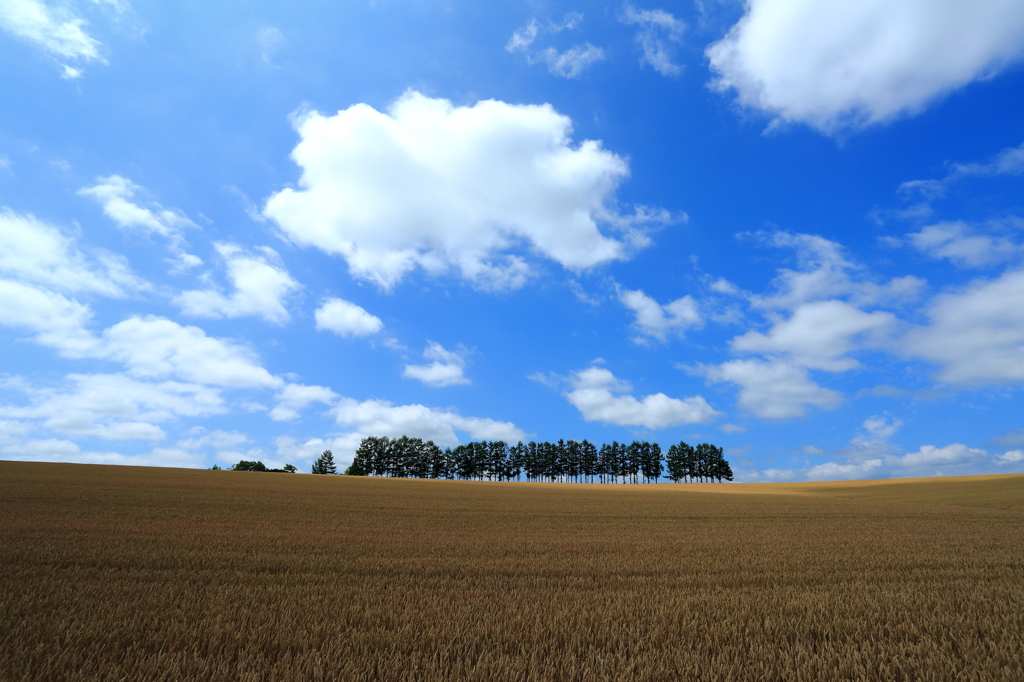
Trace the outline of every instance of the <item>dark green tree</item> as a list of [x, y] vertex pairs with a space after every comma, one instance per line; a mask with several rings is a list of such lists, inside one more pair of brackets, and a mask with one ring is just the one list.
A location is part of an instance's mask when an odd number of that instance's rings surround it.
[[242, 460], [232, 467], [232, 471], [256, 471], [263, 472], [267, 471], [267, 467], [260, 461], [248, 461]]
[[331, 450], [325, 450], [312, 466], [312, 474], [326, 474], [333, 475], [337, 473], [335, 464]]

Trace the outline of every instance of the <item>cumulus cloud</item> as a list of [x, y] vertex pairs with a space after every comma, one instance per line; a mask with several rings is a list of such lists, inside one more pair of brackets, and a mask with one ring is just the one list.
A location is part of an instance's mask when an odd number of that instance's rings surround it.
[[654, 338], [664, 342], [669, 335], [681, 335], [686, 329], [700, 326], [703, 322], [696, 303], [692, 297], [687, 295], [662, 306], [642, 291], [621, 289], [618, 293], [620, 301], [635, 314], [634, 327], [641, 335]]
[[104, 213], [121, 228], [138, 230], [144, 234], [156, 234], [172, 240], [182, 239], [183, 230], [198, 227], [180, 211], [175, 209], [166, 209], [154, 202], [151, 208], [142, 206], [134, 197], [142, 188], [126, 178], [115, 174], [107, 177], [98, 177], [96, 185], [79, 190], [78, 194], [92, 198], [100, 203]]
[[143, 279], [134, 274], [123, 258], [102, 250], [83, 251], [78, 246], [75, 239], [56, 227], [48, 224], [29, 214], [20, 214], [0, 206], [0, 276], [68, 293], [95, 294], [110, 297], [123, 297], [136, 291], [149, 289], [150, 285]]
[[574, 46], [564, 51], [560, 51], [552, 47], [537, 50], [531, 48], [540, 34], [557, 34], [564, 30], [576, 29], [583, 20], [583, 13], [568, 13], [560, 24], [552, 22], [544, 25], [533, 19], [524, 27], [515, 31], [505, 46], [507, 52], [524, 54], [528, 62], [532, 64], [540, 62], [547, 65], [551, 74], [567, 78], [576, 78], [589, 66], [605, 57], [603, 50], [589, 43]]
[[178, 209], [167, 209], [151, 200], [146, 207], [136, 196], [143, 189], [127, 178], [115, 174], [107, 177], [98, 177], [96, 185], [79, 190], [78, 195], [89, 197], [100, 203], [104, 213], [122, 229], [133, 230], [146, 235], [159, 235], [167, 240], [171, 258], [167, 259], [171, 266], [171, 273], [179, 273], [201, 265], [202, 259], [185, 251], [187, 243], [184, 237], [185, 230], [199, 227]]
[[353, 303], [337, 298], [328, 298], [315, 312], [316, 330], [329, 330], [342, 337], [355, 336], [370, 336], [380, 331], [384, 325], [381, 319], [369, 313], [361, 307]]
[[322, 386], [294, 384], [287, 384], [277, 395], [277, 405], [270, 411], [269, 416], [276, 421], [289, 421], [299, 418], [301, 410], [314, 402], [318, 402], [328, 405], [332, 404], [339, 396], [330, 389]]
[[334, 459], [339, 471], [344, 471], [354, 458], [356, 451], [364, 435], [357, 433], [351, 433], [338, 436], [329, 436], [325, 438], [317, 437], [308, 438], [302, 441], [290, 436], [282, 436], [275, 439], [276, 455], [281, 462], [301, 462], [310, 463], [319, 457], [326, 450], [331, 450]]
[[949, 384], [968, 385], [984, 385], [1012, 383], [1024, 380], [1024, 270], [1009, 271], [994, 279], [980, 279], [961, 289], [940, 294], [933, 299], [926, 310], [930, 323], [912, 328], [901, 341], [900, 346], [905, 354], [922, 358], [939, 366], [938, 379]]
[[783, 419], [803, 416], [808, 406], [831, 410], [843, 402], [843, 396], [839, 392], [819, 386], [808, 375], [806, 368], [775, 359], [766, 360], [751, 359], [729, 361], [717, 366], [704, 366], [694, 370], [714, 382], [729, 382], [740, 386], [738, 404], [760, 418]]
[[585, 421], [596, 421], [623, 426], [642, 426], [649, 429], [660, 429], [681, 424], [706, 423], [719, 414], [700, 396], [678, 399], [669, 397], [663, 393], [648, 395], [639, 400], [631, 395], [615, 395], [632, 391], [630, 383], [618, 379], [607, 369], [593, 366], [575, 373], [572, 382], [572, 390], [563, 394], [581, 413]]
[[218, 429], [208, 433], [201, 426], [191, 430], [191, 437], [180, 440], [175, 444], [177, 448], [190, 451], [211, 448], [218, 450], [225, 450], [234, 448], [251, 441], [246, 435], [238, 432], [227, 432]]
[[526, 435], [512, 423], [498, 421], [487, 418], [465, 417], [452, 410], [444, 410], [417, 404], [395, 406], [385, 400], [371, 400], [360, 402], [350, 398], [344, 398], [332, 409], [338, 424], [352, 428], [358, 434], [395, 437], [405, 435], [431, 440], [442, 446], [453, 446], [460, 443], [455, 431], [465, 432], [473, 439], [515, 441], [522, 440]]
[[947, 259], [960, 267], [982, 267], [994, 264], [1020, 256], [1024, 251], [1021, 246], [1004, 237], [980, 233], [962, 221], [936, 223], [925, 227], [918, 232], [907, 235], [909, 242], [918, 250], [934, 259]]
[[182, 417], [205, 417], [227, 412], [218, 390], [197, 384], [171, 381], [146, 382], [121, 374], [71, 374], [66, 378], [69, 385], [58, 387], [38, 387], [27, 385], [13, 385], [26, 393], [30, 404], [26, 406], [0, 405], [0, 416], [36, 422], [40, 426], [66, 435], [114, 440], [163, 440], [167, 434], [157, 425]]
[[969, 3], [940, 0], [909, 0], [897, 3], [875, 0], [850, 3], [843, 0], [748, 0], [744, 15], [724, 38], [705, 50], [716, 77], [711, 86], [720, 91], [734, 90], [741, 105], [760, 109], [782, 121], [803, 122], [827, 133], [858, 128], [918, 112], [934, 100], [973, 81], [991, 77], [1024, 55], [1024, 8], [1013, 0], [977, 0]]
[[635, 38], [642, 48], [644, 54], [641, 64], [646, 63], [664, 76], [675, 77], [681, 73], [682, 67], [673, 62], [673, 43], [679, 43], [686, 24], [677, 19], [669, 12], [662, 10], [639, 10], [628, 2], [624, 8], [623, 22], [641, 26]]
[[58, 60], [107, 63], [101, 52], [102, 44], [85, 31], [87, 22], [66, 4], [50, 6], [40, 0], [5, 0], [0, 6], [0, 28], [24, 40], [34, 44], [61, 64], [63, 78], [72, 79], [82, 76], [81, 70], [62, 63]]
[[195, 383], [236, 388], [276, 388], [283, 385], [283, 380], [272, 375], [260, 365], [257, 357], [249, 349], [227, 340], [207, 336], [202, 329], [192, 326], [183, 326], [169, 320], [153, 316], [127, 318], [102, 332], [102, 343], [97, 355], [125, 363], [131, 375], [146, 378], [175, 377]]
[[427, 385], [435, 388], [453, 385], [467, 385], [471, 383], [464, 375], [466, 349], [460, 347], [457, 351], [449, 351], [439, 344], [429, 340], [423, 354], [425, 358], [434, 362], [422, 365], [406, 365], [403, 373], [404, 377], [416, 379]]
[[[432, 274], [454, 269], [466, 279], [486, 288], [516, 288], [524, 283], [531, 270], [516, 248], [525, 245], [574, 271], [629, 257], [631, 249], [648, 244], [638, 226], [664, 218], [663, 214], [642, 211], [633, 216], [620, 215], [613, 209], [616, 187], [629, 173], [625, 160], [590, 139], [572, 147], [571, 121], [548, 105], [513, 105], [489, 99], [467, 107], [408, 91], [384, 113], [360, 103], [329, 117], [313, 112], [296, 118], [295, 125], [301, 139], [291, 156], [303, 170], [298, 189], [287, 188], [271, 196], [263, 210], [295, 244], [316, 247], [345, 258], [353, 276], [389, 289], [417, 266]], [[602, 234], [601, 226], [622, 233], [621, 240]]]
[[95, 348], [96, 338], [84, 328], [93, 314], [89, 307], [62, 295], [20, 283], [0, 279], [0, 325], [26, 330], [32, 333], [37, 343], [58, 349], [68, 354], [79, 356], [90, 352]]
[[210, 318], [256, 316], [274, 324], [284, 324], [291, 319], [283, 303], [284, 299], [302, 287], [293, 279], [281, 263], [278, 254], [270, 247], [260, 247], [257, 253], [251, 253], [236, 244], [222, 243], [214, 245], [224, 262], [234, 290], [229, 296], [214, 289], [184, 291], [173, 299], [186, 315]]
[[974, 448], [958, 443], [941, 447], [922, 445], [917, 451], [899, 455], [890, 455], [859, 461], [827, 462], [810, 468], [804, 476], [809, 480], [838, 480], [944, 476], [974, 474], [985, 471], [1006, 471], [998, 468], [1000, 464], [1016, 464], [1015, 460], [1006, 460], [1007, 455], [999, 456], [991, 455], [982, 449]]
[[843, 301], [827, 300], [806, 303], [798, 307], [788, 319], [778, 319], [767, 334], [756, 331], [750, 331], [731, 340], [730, 345], [734, 351], [744, 353], [762, 353], [786, 356], [790, 363], [798, 366], [835, 372], [844, 371], [858, 367], [859, 363], [847, 354], [859, 346], [878, 345], [897, 320], [891, 313], [879, 311], [866, 313]]

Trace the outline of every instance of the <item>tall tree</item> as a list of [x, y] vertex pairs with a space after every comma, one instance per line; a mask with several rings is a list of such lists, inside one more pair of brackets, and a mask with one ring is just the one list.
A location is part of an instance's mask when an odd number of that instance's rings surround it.
[[312, 466], [312, 474], [328, 474], [332, 475], [336, 474], [336, 467], [331, 450], [325, 450]]

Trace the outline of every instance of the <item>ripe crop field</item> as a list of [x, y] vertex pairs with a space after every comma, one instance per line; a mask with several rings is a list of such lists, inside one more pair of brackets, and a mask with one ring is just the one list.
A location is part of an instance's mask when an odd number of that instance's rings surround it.
[[0, 680], [17, 680], [1007, 680], [1024, 680], [1024, 475], [822, 484], [587, 485], [465, 482], [0, 462]]

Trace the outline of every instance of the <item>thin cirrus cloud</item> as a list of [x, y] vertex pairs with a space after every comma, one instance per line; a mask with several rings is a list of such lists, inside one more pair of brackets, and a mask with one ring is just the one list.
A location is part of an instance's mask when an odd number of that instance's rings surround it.
[[423, 354], [425, 358], [434, 362], [421, 365], [406, 365], [403, 373], [404, 377], [416, 379], [428, 386], [437, 388], [455, 385], [467, 385], [471, 383], [464, 374], [466, 350], [461, 348], [456, 351], [449, 351], [436, 342], [429, 341]]
[[39, 0], [5, 0], [0, 6], [0, 28], [23, 40], [34, 44], [60, 64], [63, 78], [74, 79], [83, 76], [82, 70], [58, 60], [80, 63], [97, 62], [107, 64], [102, 52], [102, 44], [85, 30], [87, 22], [67, 4], [51, 6]]
[[534, 18], [524, 27], [515, 31], [506, 44], [505, 48], [509, 53], [522, 53], [530, 64], [541, 63], [545, 64], [552, 75], [568, 78], [576, 78], [591, 65], [605, 58], [604, 50], [589, 43], [574, 46], [561, 52], [553, 47], [537, 49], [532, 46], [541, 34], [557, 34], [563, 31], [577, 28], [583, 21], [583, 13], [568, 13], [560, 23], [551, 22], [543, 25]]
[[185, 291], [176, 296], [174, 301], [186, 315], [211, 318], [233, 318], [253, 315], [273, 324], [283, 324], [291, 320], [283, 301], [291, 294], [299, 290], [302, 286], [293, 279], [281, 263], [278, 254], [268, 247], [259, 247], [256, 253], [252, 253], [235, 244], [220, 243], [215, 245], [216, 250], [224, 262], [233, 290], [227, 295], [213, 288]]
[[734, 91], [740, 104], [763, 111], [781, 122], [805, 123], [827, 134], [857, 129], [916, 113], [942, 96], [975, 81], [991, 77], [1024, 57], [1024, 6], [1015, 0], [976, 0], [968, 3], [951, 0], [909, 0], [897, 3], [880, 0], [849, 2], [842, 0], [750, 0], [744, 15], [725, 37], [705, 50], [715, 77], [711, 86], [720, 91]]
[[707, 423], [719, 414], [700, 395], [683, 399], [672, 398], [662, 393], [647, 395], [639, 400], [631, 395], [621, 395], [632, 390], [631, 385], [618, 379], [606, 368], [592, 366], [586, 369], [575, 372], [571, 380], [571, 390], [563, 394], [570, 403], [577, 408], [586, 421], [595, 421], [623, 426], [640, 426], [650, 429], [660, 429], [682, 424]]
[[628, 173], [626, 161], [591, 139], [572, 146], [571, 121], [548, 105], [513, 105], [489, 99], [467, 107], [408, 91], [384, 113], [360, 103], [329, 117], [313, 112], [296, 118], [295, 125], [301, 139], [291, 156], [303, 170], [298, 189], [286, 188], [270, 197], [263, 210], [292, 242], [344, 257], [352, 275], [388, 290], [418, 267], [433, 275], [453, 271], [483, 289], [512, 289], [522, 286], [532, 271], [519, 251], [524, 244], [573, 271], [628, 258], [632, 251], [650, 243], [640, 228], [649, 223], [666, 220], [664, 213], [638, 208], [634, 216], [622, 215], [614, 209], [615, 190]]
[[378, 333], [384, 326], [382, 320], [354, 303], [338, 298], [327, 298], [316, 311], [315, 316], [317, 330], [328, 330], [342, 337], [357, 336], [368, 336]]
[[642, 64], [646, 63], [662, 75], [668, 77], [675, 77], [681, 74], [683, 68], [674, 61], [674, 44], [680, 44], [686, 25], [665, 10], [640, 10], [628, 3], [624, 7], [622, 23], [640, 26], [636, 39], [643, 52]]

